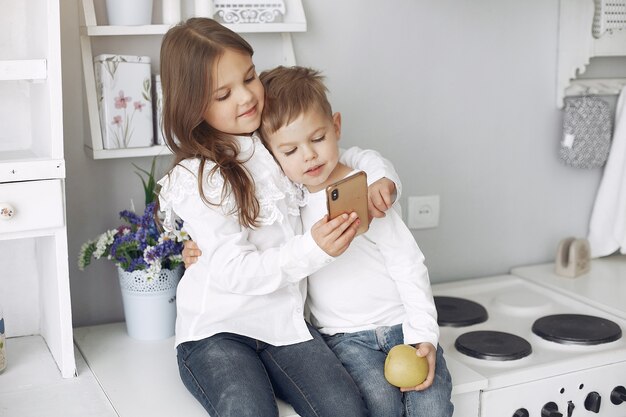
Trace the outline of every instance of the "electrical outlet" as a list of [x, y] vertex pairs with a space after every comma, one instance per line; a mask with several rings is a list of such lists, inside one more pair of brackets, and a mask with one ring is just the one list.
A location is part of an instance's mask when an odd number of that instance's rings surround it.
[[408, 197], [408, 227], [411, 229], [420, 229], [437, 227], [439, 223], [439, 218], [440, 200], [439, 195], [432, 195], [430, 196], [412, 196]]

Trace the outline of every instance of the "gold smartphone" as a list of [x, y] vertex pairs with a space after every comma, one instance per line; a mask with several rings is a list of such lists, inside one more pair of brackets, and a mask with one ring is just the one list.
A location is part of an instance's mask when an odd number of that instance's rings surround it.
[[344, 213], [356, 212], [361, 222], [357, 231], [357, 235], [366, 232], [369, 226], [367, 177], [365, 172], [360, 171], [345, 178], [331, 185], [326, 188], [327, 206], [329, 218], [332, 219]]

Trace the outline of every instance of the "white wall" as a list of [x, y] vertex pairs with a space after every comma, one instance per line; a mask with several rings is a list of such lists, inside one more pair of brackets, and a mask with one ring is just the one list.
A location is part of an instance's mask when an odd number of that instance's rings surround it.
[[[529, 0], [521, 2], [494, 0], [397, 0], [390, 2], [363, 0], [304, 0], [309, 32], [293, 35], [297, 58], [300, 65], [313, 66], [325, 72], [335, 110], [343, 113], [343, 145], [377, 149], [394, 162], [402, 178], [404, 203], [408, 195], [441, 195], [440, 227], [413, 233], [426, 257], [433, 282], [508, 272], [512, 266], [551, 261], [559, 239], [571, 235], [584, 237], [601, 170], [576, 170], [561, 165], [557, 157], [563, 113], [554, 106], [555, 94], [558, 0]], [[89, 133], [84, 121], [76, 0], [62, 1], [67, 183], [67, 203], [73, 308], [75, 326], [123, 319], [116, 273], [109, 261], [97, 261], [84, 273], [75, 267], [75, 257], [82, 242], [118, 224], [117, 212], [128, 207], [129, 197], [142, 206], [142, 192], [130, 162], [147, 167], [151, 159], [92, 161], [82, 150], [83, 136]]]

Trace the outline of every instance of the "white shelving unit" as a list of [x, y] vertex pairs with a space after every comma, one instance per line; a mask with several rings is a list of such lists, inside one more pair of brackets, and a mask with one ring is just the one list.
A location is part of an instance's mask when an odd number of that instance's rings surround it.
[[[104, 149], [99, 118], [93, 59], [93, 43], [95, 39], [107, 37], [125, 37], [130, 42], [141, 43], [143, 38], [149, 37], [149, 42], [159, 46], [162, 36], [170, 29], [170, 25], [160, 24], [137, 26], [111, 26], [101, 23], [104, 19], [103, 13], [96, 13], [102, 9], [102, 0], [80, 0], [82, 20], [80, 30], [80, 39], [85, 87], [90, 131], [90, 137], [85, 137], [85, 151], [94, 159], [103, 159], [165, 155], [170, 153], [166, 146], [154, 146], [143, 148], [113, 149], [115, 150]], [[230, 25], [225, 25], [238, 33], [281, 33], [282, 65], [295, 65], [295, 57], [291, 35], [294, 32], [304, 32], [308, 28], [301, 0], [285, 0], [286, 12], [281, 23], [253, 23]], [[105, 51], [110, 54], [116, 51]]]
[[587, 66], [593, 57], [607, 57], [626, 56], [626, 29], [608, 31], [598, 38], [593, 37], [592, 29], [594, 18], [594, 2], [590, 0], [560, 0], [559, 14], [557, 85], [556, 98], [557, 106], [562, 109], [564, 96], [584, 94], [617, 94], [625, 84], [623, 79], [584, 79], [576, 80], [579, 75], [585, 72]]
[[626, 88], [626, 78], [589, 78], [587, 79], [578, 79], [570, 81], [569, 85], [565, 90], [565, 96], [596, 95], [618, 95], [625, 86]]
[[[65, 208], [65, 168], [63, 152], [63, 135], [59, 0], [31, 0], [27, 2], [0, 0], [0, 122], [0, 205], [6, 209], [0, 216], [0, 301], [5, 315], [7, 345], [11, 345], [15, 337], [29, 335], [42, 335], [62, 377], [74, 377], [76, 372], [72, 329]], [[24, 368], [26, 364], [15, 363], [8, 356], [8, 367]]]

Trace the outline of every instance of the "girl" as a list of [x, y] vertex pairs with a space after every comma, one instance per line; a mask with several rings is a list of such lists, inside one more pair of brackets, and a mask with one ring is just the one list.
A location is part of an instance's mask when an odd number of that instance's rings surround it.
[[[163, 124], [166, 140], [174, 155], [174, 168], [161, 180], [160, 205], [166, 212], [165, 225], [172, 224], [173, 211], [184, 220], [186, 229], [204, 254], [185, 274], [178, 287], [177, 300], [176, 347], [180, 374], [184, 384], [212, 416], [278, 416], [274, 395], [287, 400], [301, 416], [363, 416], [367, 413], [357, 387], [318, 333], [304, 321], [303, 312], [307, 276], [343, 253], [354, 237], [358, 221], [355, 213], [331, 220], [322, 219], [302, 236], [297, 191], [253, 132], [259, 128], [264, 102], [264, 89], [256, 74], [250, 45], [238, 35], [210, 19], [193, 18], [170, 29], [164, 37], [161, 49], [161, 74], [164, 97]], [[373, 168], [380, 168], [381, 160], [359, 152], [355, 157]], [[353, 166], [355, 161], [343, 160]]]

